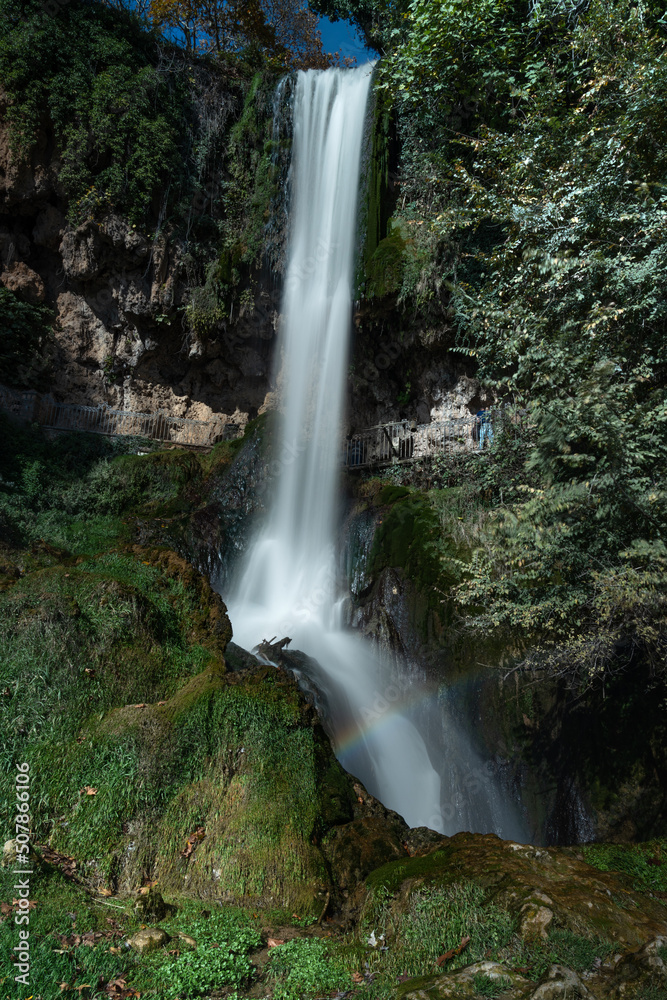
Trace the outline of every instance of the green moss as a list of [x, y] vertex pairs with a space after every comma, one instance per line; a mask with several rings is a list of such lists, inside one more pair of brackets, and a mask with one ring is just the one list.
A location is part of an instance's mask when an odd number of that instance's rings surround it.
[[667, 838], [658, 838], [649, 842], [637, 844], [596, 844], [584, 845], [581, 849], [587, 863], [602, 871], [616, 871], [630, 876], [633, 881], [633, 888], [643, 892], [667, 892]]
[[390, 485], [383, 488], [376, 497], [376, 504], [386, 509], [378, 521], [367, 563], [367, 573], [372, 577], [377, 577], [385, 567], [399, 568], [423, 596], [429, 607], [440, 606], [450, 582], [444, 570], [443, 558], [451, 548], [449, 541], [442, 533], [438, 515], [428, 496], [414, 490]]
[[395, 225], [388, 235], [380, 241], [366, 265], [366, 297], [370, 298], [375, 297], [379, 298], [399, 292], [403, 283], [406, 266], [411, 250], [412, 241], [405, 237], [402, 227]]
[[409, 878], [419, 878], [430, 882], [448, 876], [451, 853], [447, 850], [438, 850], [422, 857], [407, 858], [386, 864], [372, 872], [368, 877], [366, 883], [369, 889], [376, 895], [386, 896], [395, 894], [399, 889], [403, 881]]

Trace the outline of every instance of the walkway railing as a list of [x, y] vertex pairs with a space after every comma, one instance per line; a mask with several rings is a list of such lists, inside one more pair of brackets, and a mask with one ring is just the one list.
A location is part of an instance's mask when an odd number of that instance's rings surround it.
[[514, 425], [520, 423], [521, 417], [516, 414], [509, 415], [499, 411], [489, 411], [483, 420], [475, 416], [456, 418], [445, 421], [418, 425], [414, 422], [403, 421], [371, 427], [355, 434], [344, 443], [343, 464], [350, 468], [361, 468], [376, 465], [391, 465], [439, 455], [456, 455], [466, 453], [479, 453], [490, 446], [502, 425], [509, 421]]
[[206, 421], [172, 416], [163, 411], [150, 414], [124, 410], [114, 410], [105, 405], [96, 407], [56, 402], [52, 397], [41, 395], [33, 391], [18, 391], [0, 385], [0, 408], [25, 422], [35, 422], [46, 428], [61, 431], [82, 431], [110, 436], [134, 436], [161, 442], [168, 442], [187, 447], [209, 447], [220, 441], [239, 437], [242, 429], [239, 425], [216, 419]]

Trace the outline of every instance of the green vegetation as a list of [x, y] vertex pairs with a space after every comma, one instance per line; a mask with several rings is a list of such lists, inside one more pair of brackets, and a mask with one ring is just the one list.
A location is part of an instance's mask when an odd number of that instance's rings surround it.
[[193, 998], [210, 995], [213, 990], [223, 987], [241, 988], [251, 980], [253, 969], [247, 954], [261, 947], [261, 938], [253, 920], [246, 911], [226, 907], [222, 912], [213, 912], [207, 918], [197, 914], [196, 910], [179, 914], [177, 919], [162, 922], [161, 926], [174, 938], [180, 930], [196, 941], [196, 949], [182, 951], [177, 957], [171, 958], [162, 953], [149, 957], [138, 974], [133, 979], [133, 985], [138, 989], [159, 990], [159, 995], [171, 1000], [175, 998]]
[[310, 1000], [314, 997], [344, 990], [350, 986], [350, 968], [340, 953], [340, 949], [333, 947], [331, 943], [320, 939], [293, 939], [273, 951], [268, 975], [274, 980], [272, 993], [274, 1000]]
[[[151, 240], [178, 242], [179, 256], [191, 294], [185, 307], [191, 335], [202, 338], [213, 332], [222, 322], [254, 308], [254, 273], [262, 262], [269, 203], [276, 193], [271, 143], [272, 97], [281, 66], [257, 51], [231, 51], [221, 60], [186, 55], [182, 49], [152, 31], [132, 11], [114, 9], [105, 2], [73, 0], [51, 13], [37, 0], [0, 0], [0, 17], [5, 28], [0, 44], [0, 75], [8, 100], [7, 117], [12, 153], [19, 160], [28, 158], [35, 143], [55, 142], [62, 153], [59, 181], [72, 225], [100, 222], [112, 212], [125, 217]], [[0, 302], [0, 317], [6, 314], [10, 331], [38, 344], [49, 318], [45, 310], [12, 301], [7, 292]], [[174, 308], [155, 317], [158, 323], [174, 320]]]
[[[471, 551], [457, 568], [449, 559], [446, 567], [460, 578], [451, 593], [468, 630], [531, 648], [533, 660], [585, 687], [602, 674], [640, 660], [661, 672], [667, 621], [665, 533], [667, 529], [667, 403], [665, 358], [665, 176], [665, 25], [662, 8], [651, 2], [515, 4], [502, 0], [413, 2], [384, 5], [386, 54], [377, 73], [383, 103], [392, 100], [400, 149], [400, 195], [384, 235], [367, 264], [367, 294], [388, 296], [422, 318], [508, 408], [503, 441], [496, 441], [492, 462], [460, 463], [454, 472], [478, 495], [480, 509], [466, 529]], [[325, 3], [327, 12], [352, 13], [360, 25], [372, 25], [380, 7], [371, 0]], [[453, 477], [436, 467], [431, 485], [450, 485]], [[419, 485], [415, 470], [399, 481]]]
[[477, 973], [473, 979], [473, 987], [476, 995], [483, 997], [495, 998], [500, 996], [504, 992], [511, 986], [511, 981], [506, 978], [494, 979], [482, 973]]
[[390, 943], [389, 951], [375, 953], [369, 961], [372, 971], [380, 971], [392, 981], [401, 975], [416, 977], [432, 973], [437, 959], [444, 953], [458, 948], [465, 937], [470, 937], [469, 945], [458, 955], [453, 955], [446, 965], [449, 971], [483, 959], [491, 955], [497, 957], [512, 941], [514, 934], [514, 920], [507, 912], [485, 902], [485, 892], [473, 882], [465, 881], [442, 886], [432, 885], [411, 893], [407, 906], [395, 912], [391, 905], [391, 898], [385, 891], [377, 894], [373, 913], [365, 915], [365, 923], [372, 922], [377, 937], [382, 932]]
[[634, 888], [644, 892], [654, 892], [667, 893], [667, 838], [662, 838], [641, 844], [583, 845], [582, 852], [587, 863], [603, 871], [611, 871], [622, 872], [632, 878]]
[[5, 384], [31, 387], [40, 385], [40, 377], [43, 373], [43, 365], [40, 361], [40, 353], [49, 334], [52, 320], [52, 313], [47, 307], [31, 304], [23, 300], [4, 286], [0, 286], [0, 381]]
[[[225, 985], [239, 988], [249, 981], [252, 971], [247, 955], [261, 946], [257, 923], [246, 911], [232, 907], [218, 908], [212, 912], [204, 910], [202, 902], [179, 898], [176, 915], [159, 923], [171, 938], [168, 948], [140, 957], [123, 943], [141, 928], [141, 923], [130, 902], [114, 900], [113, 904], [95, 898], [81, 883], [66, 877], [53, 865], [41, 860], [30, 884], [39, 903], [30, 914], [30, 976], [43, 1000], [51, 1000], [64, 992], [94, 998], [106, 997], [105, 984], [121, 979], [140, 992], [147, 991], [168, 998], [179, 996], [184, 1000], [209, 995], [213, 988]], [[25, 991], [8, 976], [6, 968], [0, 983], [1, 996], [17, 1000], [25, 997]], [[11, 899], [15, 875], [0, 868], [0, 897]], [[15, 944], [15, 925], [9, 920], [0, 924], [0, 941], [9, 948]], [[180, 933], [196, 940], [196, 950], [180, 941]]]
[[70, 200], [70, 216], [75, 223], [94, 216], [98, 211], [112, 209], [127, 213], [133, 222], [144, 222], [155, 193], [173, 177], [176, 186], [184, 181], [181, 144], [185, 126], [187, 91], [182, 73], [168, 78], [159, 71], [157, 45], [132, 16], [114, 11], [102, 3], [87, 4], [77, 1], [64, 5], [51, 17], [37, 0], [21, 3], [16, 0], [1, 0], [0, 15], [6, 28], [0, 43], [0, 77], [10, 97], [8, 116], [14, 148], [19, 154], [27, 152], [41, 128], [49, 124], [64, 152], [60, 178]]

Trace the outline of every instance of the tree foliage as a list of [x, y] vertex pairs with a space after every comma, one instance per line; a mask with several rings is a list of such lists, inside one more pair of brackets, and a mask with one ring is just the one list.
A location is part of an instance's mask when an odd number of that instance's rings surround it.
[[380, 85], [395, 100], [403, 142], [401, 188], [404, 196], [393, 224], [407, 226], [426, 266], [401, 296], [444, 301], [457, 333], [453, 349], [476, 362], [479, 375], [499, 398], [524, 408], [525, 467], [504, 482], [503, 503], [488, 514], [485, 532], [457, 596], [473, 627], [517, 632], [551, 650], [552, 661], [588, 675], [640, 652], [663, 663], [667, 633], [666, 536], [667, 528], [667, 336], [667, 55], [661, 10], [643, 0], [592, 0], [587, 4], [558, 0], [529, 5], [509, 0], [447, 0], [435, 4], [412, 0], [404, 28], [394, 27], [395, 46], [384, 64]]
[[10, 98], [7, 114], [15, 155], [23, 155], [44, 126], [52, 128], [62, 153], [61, 182], [71, 201], [73, 219], [98, 208], [111, 208], [128, 213], [137, 223], [145, 217], [157, 189], [182, 177], [181, 134], [185, 131], [186, 81], [160, 72], [156, 43], [129, 14], [117, 14], [102, 4], [73, 0], [53, 16], [36, 1], [0, 0], [0, 14], [4, 27], [0, 43], [0, 78]]
[[162, 29], [174, 29], [183, 40], [188, 52], [239, 53], [251, 48], [286, 68], [324, 68], [332, 63], [332, 57], [324, 54], [317, 18], [301, 0], [149, 0], [147, 15], [155, 26]]
[[52, 319], [52, 313], [46, 306], [29, 304], [7, 288], [0, 286], [0, 382], [9, 385], [19, 385], [24, 387], [38, 382], [43, 363], [40, 359], [40, 353], [48, 336]]

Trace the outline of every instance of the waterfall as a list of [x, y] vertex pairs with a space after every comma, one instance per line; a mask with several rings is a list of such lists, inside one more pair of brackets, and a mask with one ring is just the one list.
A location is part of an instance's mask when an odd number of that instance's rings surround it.
[[362, 781], [370, 792], [414, 826], [424, 825], [447, 833], [466, 828], [498, 829], [503, 823], [484, 795], [486, 814], [475, 816], [469, 807], [470, 794], [452, 786], [454, 771], [459, 784], [477, 768], [477, 783], [490, 781], [470, 749], [461, 750], [461, 736], [452, 720], [447, 732], [458, 759], [437, 773], [420, 731], [433, 730], [435, 706], [412, 705], [416, 693], [409, 679], [394, 676], [368, 643], [343, 628], [336, 570], [336, 544], [343, 409], [345, 398], [361, 153], [372, 66], [355, 69], [299, 72], [294, 94], [290, 238], [279, 343], [277, 386], [280, 402], [278, 457], [273, 464], [268, 518], [252, 543], [227, 603], [236, 642], [250, 650], [265, 638], [290, 636], [293, 647], [311, 655], [321, 666], [316, 681], [325, 698], [337, 755], [344, 767]]

